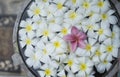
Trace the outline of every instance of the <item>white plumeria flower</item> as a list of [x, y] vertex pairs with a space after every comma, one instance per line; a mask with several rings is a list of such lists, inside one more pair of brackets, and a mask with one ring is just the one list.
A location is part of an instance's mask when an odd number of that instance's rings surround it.
[[24, 35], [24, 37], [20, 37], [20, 42], [21, 48], [24, 48], [26, 45], [26, 49], [33, 48], [33, 46], [35, 46], [38, 40], [36, 38], [27, 36], [28, 35]]
[[81, 0], [67, 0], [67, 2], [65, 4], [66, 6], [71, 8], [72, 9], [76, 7], [76, 8], [79, 7]]
[[93, 2], [95, 1], [92, 0], [79, 0], [81, 1], [79, 7], [81, 11], [82, 9], [83, 13], [87, 13], [93, 10], [92, 5], [93, 7]]
[[49, 41], [49, 40], [53, 39], [53, 38], [55, 34], [50, 28], [52, 28], [45, 23], [42, 23], [44, 24], [41, 24], [39, 29], [37, 29], [36, 34], [37, 37], [41, 37], [41, 40], [45, 42]]
[[36, 49], [31, 48], [33, 49], [30, 48], [26, 50], [25, 53], [26, 58], [27, 56], [26, 62], [29, 67], [32, 67], [32, 65], [34, 69], [36, 69], [40, 68], [41, 64], [40, 62], [40, 58], [41, 56], [40, 55], [42, 54], [38, 54], [40, 53], [34, 50]]
[[71, 31], [71, 25], [67, 23], [63, 23], [61, 26], [60, 30], [58, 35], [61, 37], [62, 37], [70, 33]]
[[[111, 31], [110, 28], [106, 27], [107, 25], [103, 25], [102, 24], [99, 26], [100, 28], [96, 32], [99, 38], [99, 42], [103, 41], [108, 38], [109, 35], [111, 35]], [[101, 26], [101, 27], [100, 26]]]
[[82, 13], [86, 16], [84, 17], [88, 17], [89, 20], [93, 22], [95, 22], [95, 23], [100, 21], [100, 17], [99, 13], [97, 13], [93, 11], [88, 11], [90, 12]]
[[92, 4], [95, 4], [91, 7], [95, 10], [92, 11], [99, 13], [100, 11], [103, 12], [104, 12], [110, 8], [110, 2], [109, 4], [108, 0], [95, 0], [93, 1], [94, 3]]
[[82, 48], [77, 48], [77, 50], [75, 52], [76, 55], [81, 56], [87, 56], [91, 57], [96, 50], [97, 49], [97, 45], [96, 44], [97, 40], [92, 38], [88, 38], [88, 43], [87, 41], [86, 46], [83, 50]]
[[51, 15], [47, 17], [47, 22], [52, 25], [62, 24], [63, 22], [63, 17], [56, 17], [52, 15]]
[[93, 63], [90, 59], [89, 61], [89, 58], [85, 57], [82, 57], [78, 59], [78, 63], [79, 62], [77, 67], [78, 73], [75, 75], [78, 77], [85, 77], [91, 73], [93, 69]]
[[36, 29], [41, 28], [41, 26], [44, 26], [42, 25], [46, 23], [45, 19], [39, 16], [35, 16], [31, 19], [33, 19], [33, 27], [34, 25]]
[[109, 59], [105, 57], [107, 57], [106, 53], [105, 55], [104, 53], [101, 58], [101, 62], [97, 65], [95, 65], [96, 68], [99, 73], [104, 73], [106, 69], [108, 71], [112, 65], [111, 61], [113, 61]]
[[107, 57], [110, 59], [112, 59], [112, 57], [113, 57], [117, 58], [118, 54], [118, 47], [115, 47], [112, 42], [111, 38], [108, 39], [103, 42], [104, 45], [102, 45], [102, 50], [103, 50], [107, 53]]
[[97, 47], [96, 52], [95, 50], [94, 54], [92, 58], [92, 62], [93, 61], [95, 65], [99, 63], [100, 63], [101, 59], [101, 57], [104, 57], [101, 55], [105, 54], [105, 52], [100, 44], [98, 44]]
[[113, 44], [114, 46], [119, 48], [120, 46], [120, 44], [118, 44], [120, 41], [120, 33], [119, 35], [120, 31], [120, 27], [119, 29], [118, 25], [114, 25], [113, 28], [112, 35], [110, 37], [112, 38]]
[[54, 8], [56, 10], [54, 14], [56, 16], [62, 16], [67, 9], [68, 8], [64, 6], [64, 4], [66, 0], [54, 0], [52, 1], [56, 4], [51, 4]]
[[82, 23], [82, 28], [84, 32], [87, 32], [88, 37], [92, 38], [96, 38], [97, 40], [97, 36], [95, 32], [93, 32], [99, 29], [99, 25], [97, 23], [93, 22], [92, 21], [88, 19], [87, 21], [86, 19], [86, 21]]
[[101, 21], [101, 25], [106, 25], [108, 28], [110, 24], [116, 24], [118, 21], [117, 17], [113, 15], [115, 12], [114, 10], [109, 10], [109, 11], [101, 13], [100, 15]]
[[26, 34], [30, 37], [33, 37], [35, 34], [34, 30], [36, 29], [36, 25], [35, 27], [32, 23], [33, 21], [30, 19], [26, 19], [26, 21], [22, 20], [20, 24], [20, 27], [23, 28], [19, 30], [19, 35], [22, 36]]
[[71, 25], [75, 25], [79, 23], [79, 22], [83, 17], [79, 12], [80, 9], [76, 10], [78, 11], [72, 10], [70, 10], [66, 13], [65, 14], [64, 18], [65, 16], [64, 21], [64, 22], [70, 24]]
[[[44, 4], [40, 3], [42, 2], [35, 3], [37, 2], [32, 2], [32, 4], [30, 6], [29, 10], [27, 12], [29, 16], [29, 17], [36, 16], [42, 15], [40, 16], [46, 16], [47, 15], [45, 9], [44, 8]], [[40, 5], [40, 6], [39, 7], [39, 5]]]
[[36, 45], [36, 50], [41, 54], [41, 58], [40, 61], [44, 63], [49, 63], [50, 61], [50, 57], [52, 53], [50, 49], [49, 50], [49, 46], [41, 41], [39, 41]]
[[[47, 18], [52, 17], [50, 16], [54, 16], [54, 15], [56, 11], [56, 10], [54, 6], [50, 4], [49, 6], [45, 6], [47, 7], [45, 8], [47, 12]], [[60, 16], [55, 16], [58, 17]]]
[[41, 77], [52, 77], [50, 76], [55, 77], [56, 77], [56, 74], [57, 70], [48, 64], [43, 64], [45, 65], [41, 66], [41, 69], [43, 69], [38, 71], [38, 72], [40, 76]]
[[52, 54], [52, 58], [56, 60], [60, 60], [60, 61], [64, 60], [65, 57], [66, 59], [66, 54], [64, 53], [67, 53], [67, 46], [66, 42], [62, 39], [58, 37], [55, 37], [53, 40], [52, 39], [48, 45], [49, 45], [49, 50], [50, 48], [53, 53]]
[[65, 68], [67, 68], [72, 69], [70, 70], [74, 73], [78, 71], [77, 68], [77, 62], [78, 64], [77, 56], [73, 53], [71, 53], [68, 57], [68, 59], [67, 57], [64, 63], [66, 64]]

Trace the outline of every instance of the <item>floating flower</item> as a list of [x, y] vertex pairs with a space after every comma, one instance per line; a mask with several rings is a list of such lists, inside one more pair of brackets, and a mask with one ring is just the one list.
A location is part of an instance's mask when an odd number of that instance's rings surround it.
[[22, 29], [19, 30], [19, 35], [22, 36], [26, 34], [30, 37], [33, 37], [35, 35], [34, 31], [36, 28], [37, 27], [32, 24], [33, 21], [30, 19], [26, 19], [26, 21], [22, 20], [24, 21], [21, 21], [20, 26]]
[[101, 62], [97, 65], [96, 66], [98, 72], [100, 73], [104, 73], [106, 69], [108, 71], [112, 65], [111, 60], [107, 58], [106, 59], [107, 55], [105, 54], [103, 54], [101, 58]]
[[79, 7], [81, 0], [68, 0], [65, 4], [66, 6], [71, 8], [72, 9], [76, 7], [76, 8]]
[[86, 16], [84, 17], [88, 17], [89, 20], [95, 23], [100, 21], [100, 17], [99, 13], [97, 13], [93, 11], [88, 11], [90, 12], [82, 13]]
[[70, 33], [71, 32], [70, 28], [71, 30], [71, 25], [66, 23], [63, 23], [61, 27], [60, 26], [60, 30], [58, 34], [61, 38], [62, 37]]
[[87, 37], [85, 33], [79, 30], [78, 31], [78, 27], [77, 29], [74, 25], [71, 30], [71, 34], [66, 35], [65, 37], [64, 35], [64, 40], [70, 43], [71, 45], [71, 50], [74, 52], [75, 51], [77, 47], [84, 48], [85, 48], [85, 44], [86, 45], [84, 41], [84, 39], [85, 41]]
[[32, 65], [34, 69], [37, 69], [41, 67], [40, 58], [42, 57], [40, 55], [42, 54], [38, 54], [40, 53], [34, 50], [36, 49], [32, 49], [30, 48], [26, 50], [25, 53], [26, 58], [27, 56], [26, 62], [29, 67], [32, 67]]
[[46, 23], [42, 23], [44, 24], [41, 24], [39, 29], [37, 29], [36, 34], [37, 37], [41, 37], [41, 40], [45, 42], [49, 41], [49, 40], [53, 39], [53, 38], [55, 34], [55, 32], [50, 29], [50, 25], [49, 27]]
[[52, 67], [48, 64], [46, 64], [42, 66], [41, 67], [42, 70], [39, 70], [38, 72], [41, 77], [51, 77], [51, 76], [55, 77], [56, 76], [56, 72], [57, 72], [55, 68]]
[[112, 57], [117, 57], [118, 55], [118, 47], [116, 47], [112, 44], [112, 40], [110, 38], [106, 40], [102, 43], [105, 45], [102, 45], [103, 50], [107, 53], [107, 57], [110, 59], [112, 59]]
[[67, 9], [68, 8], [64, 6], [64, 4], [66, 0], [54, 0], [52, 1], [56, 4], [51, 4], [54, 8], [56, 10], [54, 14], [56, 16], [62, 16]]
[[87, 12], [85, 13], [87, 13], [91, 11], [92, 9], [93, 11], [92, 4], [93, 6], [93, 1], [91, 0], [81, 0], [79, 7], [82, 11], [85, 11], [83, 13]]
[[21, 48], [24, 48], [26, 45], [26, 49], [33, 48], [33, 46], [35, 46], [38, 40], [36, 39], [33, 38], [35, 37], [30, 37], [26, 35], [23, 36], [25, 37], [20, 37], [20, 44]]
[[101, 57], [104, 57], [101, 55], [105, 54], [105, 52], [101, 45], [98, 44], [97, 47], [97, 49], [96, 49], [92, 58], [92, 62], [93, 61], [95, 65], [99, 63], [100, 63], [101, 59]]
[[78, 22], [84, 17], [80, 14], [79, 10], [81, 9], [76, 10], [78, 11], [72, 10], [70, 10], [66, 12], [64, 18], [65, 16], [64, 22], [70, 24], [70, 25], [74, 25], [78, 24]]
[[87, 32], [87, 36], [91, 38], [96, 38], [97, 40], [97, 36], [95, 32], [93, 32], [99, 29], [99, 24], [96, 23], [91, 21], [92, 20], [87, 19], [89, 20], [87, 20], [84, 22], [82, 22], [82, 28], [84, 32]]
[[79, 64], [78, 62], [77, 68], [78, 72], [76, 75], [78, 77], [85, 77], [92, 72], [93, 68], [93, 64], [94, 66], [93, 62], [86, 57], [87, 58], [83, 57], [80, 57], [78, 60]]
[[36, 50], [41, 54], [40, 58], [41, 56], [40, 61], [44, 63], [49, 63], [51, 54], [52, 54], [52, 51], [50, 50], [48, 45], [41, 41], [39, 41], [36, 45]]
[[109, 10], [110, 6], [110, 2], [109, 4], [108, 0], [94, 0], [93, 3], [94, 5], [91, 7], [95, 10], [92, 11], [97, 12], [99, 13], [100, 11], [105, 12], [107, 10]]
[[[28, 11], [27, 12], [29, 16], [29, 17], [36, 16], [40, 16], [38, 15], [45, 16], [47, 15], [45, 9], [44, 8], [44, 4], [40, 3], [42, 2], [35, 3], [37, 2], [32, 2], [32, 3]], [[39, 5], [40, 5], [40, 6], [39, 7]]]
[[[53, 16], [49, 16], [47, 19], [47, 22], [50, 24], [48, 24], [50, 29], [54, 32], [59, 32], [61, 28], [61, 24], [63, 23], [63, 18], [61, 17], [56, 17], [52, 15]], [[54, 27], [55, 27], [55, 28], [54, 29]]]
[[67, 57], [66, 52], [67, 54], [67, 44], [66, 43], [63, 39], [56, 37], [52, 40], [51, 40], [49, 44], [48, 45], [50, 50], [52, 51], [51, 58], [55, 60], [60, 63], [64, 61], [63, 60]]
[[46, 23], [45, 19], [40, 17], [41, 16], [35, 16], [31, 19], [33, 19], [33, 27], [34, 25], [36, 29], [42, 28], [40, 27], [42, 26]]
[[[96, 32], [99, 37], [99, 42], [103, 41], [109, 37], [109, 35], [113, 34], [111, 32], [110, 28], [108, 28], [106, 27], [107, 25], [103, 25], [102, 24], [99, 26], [100, 28]], [[101, 26], [101, 27], [100, 26]]]
[[77, 64], [78, 62], [77, 58], [75, 54], [71, 53], [68, 57], [69, 58], [65, 58], [67, 59], [63, 62], [66, 64], [65, 68], [70, 68], [73, 73], [77, 72], [78, 71], [77, 68], [76, 62]]
[[120, 42], [120, 33], [119, 35], [120, 31], [120, 29], [116, 24], [115, 26], [114, 24], [113, 29], [111, 36], [110, 36], [113, 42], [113, 44], [114, 46], [119, 48], [120, 46], [120, 44], [117, 43]]
[[109, 10], [109, 11], [101, 13], [100, 18], [101, 16], [101, 26], [102, 26], [106, 25], [109, 29], [109, 25], [112, 24], [116, 24], [118, 21], [117, 17], [113, 15], [115, 12], [114, 10]]

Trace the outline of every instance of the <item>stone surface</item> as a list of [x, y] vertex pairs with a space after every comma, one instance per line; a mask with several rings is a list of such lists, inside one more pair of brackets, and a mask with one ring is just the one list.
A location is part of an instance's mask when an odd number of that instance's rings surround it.
[[27, 1], [25, 0], [0, 0], [0, 14], [17, 14], [19, 10], [19, 9], [22, 5], [24, 1]]

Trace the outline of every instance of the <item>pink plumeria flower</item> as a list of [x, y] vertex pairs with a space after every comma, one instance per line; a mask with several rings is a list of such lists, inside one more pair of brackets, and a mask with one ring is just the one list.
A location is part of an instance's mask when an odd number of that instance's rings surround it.
[[69, 42], [71, 47], [70, 47], [73, 52], [75, 52], [75, 51], [77, 47], [84, 48], [85, 48], [86, 45], [85, 40], [87, 39], [87, 35], [83, 32], [79, 30], [78, 31], [78, 27], [77, 29], [74, 25], [71, 30], [71, 34], [69, 34], [65, 36], [64, 35], [64, 40], [68, 42]]

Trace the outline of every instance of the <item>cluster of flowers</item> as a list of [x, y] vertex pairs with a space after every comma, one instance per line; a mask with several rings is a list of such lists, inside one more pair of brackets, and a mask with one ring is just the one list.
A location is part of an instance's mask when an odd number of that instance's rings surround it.
[[[115, 15], [114, 16], [115, 11], [111, 9], [111, 7], [108, 1], [109, 0], [36, 0], [31, 3], [29, 8], [27, 11], [27, 13], [29, 17], [26, 19], [21, 21], [19, 31], [19, 40], [21, 48], [25, 48], [24, 52], [23, 50], [25, 57], [26, 55], [26, 60], [25, 60], [28, 66], [34, 69], [39, 73], [40, 77], [94, 77], [95, 72], [93, 68], [94, 67], [96, 68], [99, 73], [104, 73], [106, 69], [108, 71], [112, 65], [111, 61], [113, 61], [116, 57], [117, 59], [118, 49], [120, 45], [118, 44], [119, 40], [119, 35], [120, 31], [118, 26], [117, 23], [118, 21]], [[72, 31], [73, 26], [76, 29], [85, 33], [87, 37], [88, 38], [84, 40], [85, 47], [81, 48], [76, 46], [74, 50], [74, 53], [71, 49], [70, 42], [66, 41], [63, 37], [68, 35], [72, 33], [74, 34], [77, 31]], [[83, 43], [80, 42], [82, 46]], [[72, 45], [75, 46], [76, 44]]]

